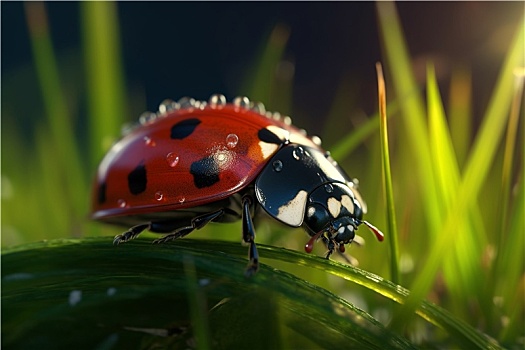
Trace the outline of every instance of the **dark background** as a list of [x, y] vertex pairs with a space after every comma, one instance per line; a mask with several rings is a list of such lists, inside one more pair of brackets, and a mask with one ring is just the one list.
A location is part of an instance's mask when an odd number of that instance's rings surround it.
[[[358, 105], [367, 115], [376, 111], [376, 89], [375, 62], [381, 60], [381, 48], [374, 3], [367, 2], [119, 2], [120, 33], [127, 89], [142, 91], [147, 109], [155, 109], [159, 102], [168, 97], [176, 99], [187, 95], [206, 100], [211, 93], [220, 92], [230, 98], [241, 93], [242, 79], [250, 74], [251, 67], [262, 50], [271, 31], [276, 24], [284, 24], [291, 32], [284, 57], [295, 65], [293, 88], [293, 117], [302, 119], [315, 120], [327, 112], [343, 79], [347, 79], [358, 96]], [[431, 58], [436, 64], [442, 87], [446, 91], [451, 68], [464, 65], [472, 70], [474, 89], [474, 113], [483, 109], [492, 90], [502, 58], [510, 42], [517, 21], [524, 11], [522, 2], [398, 2], [397, 6], [417, 72], [424, 74], [424, 58]], [[2, 2], [2, 77], [10, 77], [10, 73], [33, 63], [22, 2]], [[46, 4], [54, 46], [58, 55], [65, 52], [82, 53], [79, 11], [79, 4], [75, 2], [50, 2]]]

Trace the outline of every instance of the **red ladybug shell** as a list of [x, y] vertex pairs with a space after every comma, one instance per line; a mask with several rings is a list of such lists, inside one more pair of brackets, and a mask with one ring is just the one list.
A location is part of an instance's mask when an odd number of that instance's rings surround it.
[[162, 113], [157, 117], [135, 129], [114, 145], [100, 164], [94, 186], [92, 214], [93, 218], [109, 221], [122, 222], [122, 217], [135, 215], [146, 216], [150, 213], [158, 213], [196, 207], [223, 199], [241, 190], [253, 182], [271, 157], [284, 142], [294, 142], [315, 147], [319, 147], [297, 129], [281, 120], [274, 119], [271, 114], [262, 114], [240, 104], [212, 104], [198, 103], [188, 108], [176, 109]]

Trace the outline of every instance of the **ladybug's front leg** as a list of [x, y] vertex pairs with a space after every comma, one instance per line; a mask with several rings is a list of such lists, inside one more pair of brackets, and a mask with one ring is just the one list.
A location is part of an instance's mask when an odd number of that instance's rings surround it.
[[245, 195], [242, 200], [243, 209], [242, 216], [242, 224], [243, 238], [244, 242], [249, 243], [249, 258], [250, 262], [245, 272], [245, 276], [249, 277], [255, 274], [259, 267], [259, 257], [257, 249], [255, 242], [255, 232], [253, 223], [252, 218], [250, 212], [250, 207], [252, 204], [252, 200], [250, 196]]

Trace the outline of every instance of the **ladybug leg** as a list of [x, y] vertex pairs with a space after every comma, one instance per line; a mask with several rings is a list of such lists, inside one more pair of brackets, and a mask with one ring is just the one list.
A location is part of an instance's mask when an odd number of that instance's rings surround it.
[[330, 259], [330, 257], [333, 253], [335, 249], [335, 241], [334, 243], [333, 239], [329, 239], [324, 236], [322, 236], [323, 242], [326, 246], [328, 250], [328, 251], [326, 255], [326, 259]]
[[210, 222], [216, 219], [224, 214], [224, 209], [219, 209], [219, 210], [209, 213], [204, 214], [196, 217], [192, 219], [190, 226], [182, 227], [167, 235], [161, 238], [154, 240], [153, 243], [165, 243], [171, 240], [174, 240], [183, 237], [187, 235], [196, 229], [200, 229]]
[[350, 255], [349, 254], [345, 254], [345, 249], [343, 244], [342, 243], [339, 245], [339, 249], [335, 250], [336, 244], [334, 241], [329, 239], [324, 236], [322, 236], [323, 243], [324, 243], [328, 250], [326, 257], [326, 259], [330, 259], [330, 256], [336, 251], [349, 265], [356, 266], [359, 264], [358, 260]]
[[134, 226], [129, 229], [125, 232], [114, 237], [113, 244], [116, 245], [123, 243], [135, 238], [136, 237], [142, 232], [145, 230], [150, 228], [150, 223], [146, 224], [142, 224]]
[[250, 196], [244, 196], [242, 200], [243, 209], [242, 216], [242, 224], [243, 238], [244, 242], [249, 243], [249, 258], [250, 262], [245, 272], [245, 276], [249, 277], [255, 274], [259, 267], [259, 257], [257, 249], [255, 242], [255, 232], [253, 223], [252, 218], [250, 212], [250, 207], [252, 204], [252, 200]]

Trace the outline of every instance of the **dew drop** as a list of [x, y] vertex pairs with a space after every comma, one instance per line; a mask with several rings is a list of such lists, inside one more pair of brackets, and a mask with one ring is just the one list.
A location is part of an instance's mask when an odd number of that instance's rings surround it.
[[176, 110], [180, 108], [180, 104], [170, 99], [165, 99], [167, 100], [162, 101], [160, 105], [159, 106], [159, 111], [161, 114], [165, 114], [170, 112], [171, 111]]
[[283, 165], [282, 161], [278, 160], [275, 160], [272, 164], [273, 168], [276, 172], [280, 172], [282, 170], [283, 166]]
[[253, 102], [253, 106], [251, 103], [251, 109], [257, 113], [262, 114], [260, 115], [264, 115], [266, 114], [266, 110], [264, 104], [260, 102]]
[[70, 306], [74, 306], [79, 303], [82, 299], [82, 291], [78, 290], [74, 290], [70, 292], [68, 300]]
[[159, 191], [155, 193], [155, 199], [158, 201], [162, 201], [164, 197], [163, 193], [160, 191]]
[[185, 202], [186, 198], [182, 196], [180, 197], [179, 197], [178, 201], [181, 205], [182, 204]]
[[250, 107], [250, 101], [247, 97], [243, 96], [237, 96], [233, 101], [233, 103], [235, 106], [247, 109], [251, 108]]
[[168, 164], [171, 167], [176, 167], [179, 161], [179, 156], [172, 152], [171, 152], [166, 155], [166, 160]]
[[294, 149], [292, 153], [293, 157], [297, 160], [300, 160], [304, 155], [304, 149], [302, 147], [298, 147]]
[[334, 188], [333, 187], [331, 184], [327, 184], [323, 187], [325, 187], [325, 191], [328, 193], [332, 193]]
[[190, 97], [184, 97], [180, 99], [177, 102], [181, 108], [190, 108], [195, 107], [196, 100]]
[[213, 108], [217, 107], [218, 106], [224, 106], [226, 103], [226, 99], [224, 95], [220, 94], [215, 94], [211, 96], [209, 100], [209, 105]]
[[320, 137], [315, 135], [314, 134], [311, 138], [312, 142], [318, 146], [321, 146], [322, 145], [322, 141]]
[[117, 202], [118, 206], [121, 208], [125, 208], [127, 206], [127, 202], [123, 199], [119, 199]]
[[148, 111], [148, 112], [143, 112], [139, 118], [139, 120], [140, 124], [144, 125], [153, 122], [156, 118], [156, 114]]
[[239, 139], [237, 135], [235, 134], [228, 134], [226, 138], [226, 143], [229, 149], [230, 148], [234, 148], [238, 143]]
[[151, 138], [147, 136], [146, 135], [143, 139], [146, 145], [150, 147], [154, 147], [156, 146], [156, 142], [151, 139]]

